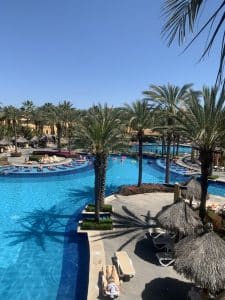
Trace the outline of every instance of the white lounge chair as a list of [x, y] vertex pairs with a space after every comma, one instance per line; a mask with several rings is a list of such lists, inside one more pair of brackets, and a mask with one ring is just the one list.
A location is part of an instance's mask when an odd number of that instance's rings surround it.
[[118, 272], [120, 277], [123, 278], [124, 281], [128, 281], [129, 279], [135, 275], [135, 271], [131, 260], [128, 255], [126, 251], [118, 251], [115, 253], [115, 257], [118, 268]]
[[148, 232], [151, 238], [155, 239], [156, 238], [157, 238], [163, 234], [167, 233], [165, 232], [167, 231], [159, 227], [152, 227], [150, 228], [149, 228]]
[[148, 229], [148, 232], [151, 238], [156, 239], [161, 236], [171, 236], [169, 237], [174, 238], [176, 234], [174, 232], [170, 232], [162, 228], [158, 227], [152, 227]]
[[166, 267], [172, 264], [172, 262], [173, 264], [175, 260], [172, 253], [164, 252], [159, 252], [155, 254], [157, 255], [156, 256], [161, 266]]

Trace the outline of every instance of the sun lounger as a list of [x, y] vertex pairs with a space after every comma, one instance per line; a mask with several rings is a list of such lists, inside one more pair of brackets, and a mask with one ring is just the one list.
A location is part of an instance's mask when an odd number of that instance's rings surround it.
[[119, 275], [124, 281], [128, 281], [129, 279], [135, 275], [135, 271], [131, 260], [128, 255], [126, 251], [117, 251], [115, 254], [115, 258], [117, 263]]
[[165, 232], [167, 231], [159, 227], [152, 227], [150, 228], [149, 228], [148, 232], [151, 238], [155, 239], [156, 238], [157, 238], [163, 234], [167, 233]]
[[110, 291], [109, 289], [110, 285], [112, 282], [116, 285], [116, 289], [114, 295], [114, 296], [118, 297], [120, 293], [120, 282], [118, 274], [115, 266], [113, 265], [107, 265], [102, 268], [101, 275], [102, 292], [103, 296], [107, 296], [110, 295]]
[[162, 228], [158, 227], [153, 227], [149, 228], [148, 232], [151, 238], [156, 239], [161, 236], [168, 236], [168, 235], [172, 238], [176, 237], [175, 236], [175, 233], [171, 232], [168, 231]]
[[156, 256], [160, 264], [160, 265], [165, 267], [171, 265], [173, 263], [174, 263], [175, 260], [172, 253], [164, 252], [160, 252], [156, 253]]

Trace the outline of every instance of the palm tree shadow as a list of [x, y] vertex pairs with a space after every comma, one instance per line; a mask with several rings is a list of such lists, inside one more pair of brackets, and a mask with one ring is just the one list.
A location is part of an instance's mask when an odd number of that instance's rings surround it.
[[146, 284], [141, 296], [143, 300], [149, 300], [147, 299], [158, 300], [166, 300], [183, 299], [187, 299], [187, 295], [193, 284], [188, 282], [184, 282], [177, 279], [167, 277], [165, 278], [158, 278], [153, 280], [147, 284]]
[[[122, 206], [122, 213], [113, 212], [112, 214], [114, 231], [113, 229], [113, 231], [101, 233], [101, 235], [99, 239], [112, 239], [127, 235], [128, 237], [121, 245], [118, 249], [119, 252], [121, 250], [134, 240], [144, 236], [148, 231], [149, 228], [154, 227], [156, 226], [156, 222], [155, 218], [151, 217], [150, 211], [148, 211], [146, 215], [141, 215], [141, 217], [137, 215], [126, 207], [127, 206]], [[98, 236], [97, 234], [96, 237]]]
[[43, 209], [39, 209], [35, 210], [31, 213], [27, 212], [25, 217], [21, 218], [17, 221], [23, 229], [15, 231], [6, 231], [4, 234], [5, 238], [9, 239], [13, 239], [8, 245], [12, 246], [31, 240], [35, 241], [36, 244], [44, 250], [45, 250], [46, 246], [46, 240], [51, 240], [52, 242], [63, 243], [64, 241], [64, 237], [68, 235], [69, 242], [74, 242], [70, 231], [65, 233], [65, 224], [74, 216], [70, 215], [63, 214], [64, 209], [59, 209], [54, 206], [47, 210]]
[[[71, 202], [77, 204], [77, 200], [75, 199], [79, 199], [79, 201], [91, 202], [92, 204], [94, 201], [94, 187], [86, 186], [85, 186], [81, 189], [77, 189], [79, 188], [73, 189], [71, 189], [68, 194], [68, 196]], [[106, 185], [105, 194], [106, 197], [114, 193], [118, 190], [118, 186], [114, 185], [110, 184], [112, 185]]]

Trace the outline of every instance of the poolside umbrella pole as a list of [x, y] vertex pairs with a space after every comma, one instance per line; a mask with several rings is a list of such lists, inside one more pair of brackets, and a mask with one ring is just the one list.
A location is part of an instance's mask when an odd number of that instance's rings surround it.
[[213, 294], [220, 292], [225, 289], [225, 242], [208, 226], [201, 235], [197, 236], [190, 236], [185, 238], [178, 242], [175, 248], [175, 259], [174, 268], [179, 274], [183, 274], [187, 279], [194, 281], [196, 285], [204, 289], [204, 290]]
[[168, 230], [177, 232], [182, 236], [193, 234], [195, 233], [197, 229], [201, 229], [203, 225], [202, 224], [197, 214], [191, 209], [189, 205], [182, 200], [180, 198], [180, 200], [173, 204], [165, 207], [156, 215], [156, 217], [161, 226], [162, 227]]

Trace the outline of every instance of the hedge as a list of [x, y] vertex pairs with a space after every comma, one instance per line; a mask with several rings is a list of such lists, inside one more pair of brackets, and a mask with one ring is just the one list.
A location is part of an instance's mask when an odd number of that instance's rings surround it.
[[[104, 204], [101, 208], [101, 212], [112, 212], [112, 205], [106, 204]], [[95, 210], [95, 204], [88, 204], [88, 206], [86, 208], [86, 212], [94, 212]]]
[[113, 227], [112, 220], [111, 218], [103, 218], [102, 220], [101, 218], [99, 222], [97, 222], [97, 221], [93, 219], [94, 220], [88, 219], [84, 219], [82, 223], [81, 224], [81, 229], [84, 230], [112, 230]]
[[29, 158], [30, 161], [33, 161], [40, 162], [41, 156], [39, 155], [30, 155]]

